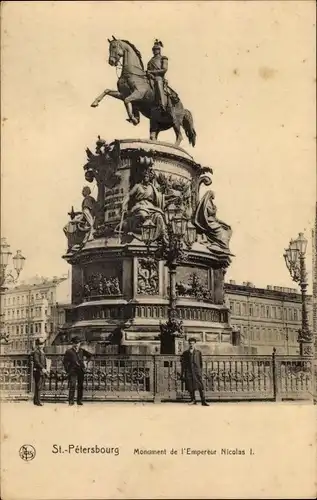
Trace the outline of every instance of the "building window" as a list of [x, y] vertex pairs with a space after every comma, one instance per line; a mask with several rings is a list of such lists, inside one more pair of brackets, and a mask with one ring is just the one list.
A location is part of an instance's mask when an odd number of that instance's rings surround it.
[[15, 310], [12, 310], [12, 318], [16, 317], [15, 316]]
[[33, 324], [31, 324], [30, 327], [30, 334], [33, 334]]
[[25, 325], [25, 333], [28, 334], [28, 329], [29, 331], [28, 325]]
[[270, 308], [268, 305], [266, 308], [266, 317], [269, 318], [270, 316]]
[[47, 334], [47, 323], [45, 323], [44, 326], [44, 330]]
[[252, 316], [253, 316], [253, 304], [249, 304], [249, 315]]
[[20, 311], [18, 310], [17, 310], [17, 317], [18, 319], [20, 315]]
[[246, 312], [247, 308], [246, 310], [246, 305], [244, 302], [242, 305], [242, 313], [245, 317], [246, 316]]
[[50, 323], [50, 331], [52, 334], [53, 330], [53, 323]]
[[17, 324], [16, 329], [16, 333], [17, 335], [21, 332], [19, 332], [19, 327]]
[[240, 303], [236, 303], [236, 313], [237, 315], [241, 315], [241, 307]]
[[298, 321], [298, 310], [296, 309], [294, 309], [294, 321]]

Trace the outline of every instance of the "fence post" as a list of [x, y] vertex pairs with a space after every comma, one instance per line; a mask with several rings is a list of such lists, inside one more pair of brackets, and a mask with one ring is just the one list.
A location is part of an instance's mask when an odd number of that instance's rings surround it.
[[154, 398], [153, 402], [155, 403], [159, 403], [161, 402], [160, 383], [160, 373], [159, 356], [155, 355], [153, 355], [153, 384]]
[[276, 349], [274, 346], [272, 356], [273, 377], [273, 387], [274, 399], [277, 403], [277, 401], [281, 401], [280, 386], [280, 374], [276, 357]]

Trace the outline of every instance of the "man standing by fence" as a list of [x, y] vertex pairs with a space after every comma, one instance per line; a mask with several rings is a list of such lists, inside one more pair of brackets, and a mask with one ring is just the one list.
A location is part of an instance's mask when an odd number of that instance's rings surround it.
[[44, 351], [45, 338], [37, 338], [36, 341], [36, 347], [32, 355], [33, 361], [34, 390], [34, 405], [39, 406], [43, 406], [43, 403], [41, 401], [41, 392], [43, 388], [45, 377], [48, 373], [47, 366], [47, 360]]
[[72, 347], [65, 352], [64, 357], [63, 364], [66, 372], [67, 372], [69, 380], [69, 405], [74, 405], [75, 392], [77, 383], [77, 405], [82, 405], [84, 376], [85, 371], [85, 367], [84, 358], [89, 360], [92, 356], [89, 352], [84, 349], [80, 347], [81, 342], [79, 338], [76, 337], [72, 339]]
[[197, 404], [195, 396], [195, 391], [198, 390], [200, 395], [201, 401], [202, 406], [209, 406], [206, 401], [205, 397], [203, 384], [202, 377], [202, 355], [200, 351], [195, 347], [196, 342], [196, 338], [188, 338], [189, 345], [189, 349], [185, 351], [182, 355], [181, 363], [182, 369], [182, 378], [185, 382], [186, 388], [190, 394], [191, 400], [190, 404]]

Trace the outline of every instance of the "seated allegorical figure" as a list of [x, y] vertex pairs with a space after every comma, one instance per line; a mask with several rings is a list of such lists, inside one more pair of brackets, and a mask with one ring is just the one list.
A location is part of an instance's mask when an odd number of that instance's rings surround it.
[[141, 182], [135, 184], [123, 202], [122, 207], [123, 216], [127, 208], [126, 217], [122, 225], [122, 229], [124, 233], [140, 234], [143, 223], [149, 219], [155, 224], [156, 228], [154, 239], [158, 238], [164, 233], [165, 227], [165, 218], [163, 209], [164, 199], [163, 195], [158, 190], [152, 181], [149, 170], [145, 170]]
[[231, 227], [227, 224], [216, 217], [217, 209], [213, 201], [214, 199], [214, 192], [210, 190], [206, 192], [198, 204], [195, 215], [194, 222], [199, 232], [205, 235], [210, 243], [218, 246], [222, 249], [229, 250], [229, 244], [232, 233]]
[[135, 184], [128, 194], [122, 204], [122, 220], [119, 231], [120, 232], [133, 234], [139, 237], [141, 233], [144, 222], [150, 219], [155, 226], [154, 241], [166, 234], [166, 222], [165, 213], [171, 203], [181, 204], [182, 194], [178, 190], [170, 189], [168, 193], [164, 194], [156, 187], [155, 180], [155, 172], [151, 169], [144, 169], [141, 181]]

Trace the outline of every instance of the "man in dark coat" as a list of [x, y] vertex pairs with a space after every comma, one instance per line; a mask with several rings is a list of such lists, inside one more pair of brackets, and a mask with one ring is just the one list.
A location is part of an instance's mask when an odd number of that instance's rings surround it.
[[46, 355], [45, 356], [44, 349], [45, 339], [39, 337], [36, 341], [36, 347], [32, 354], [33, 362], [34, 391], [34, 405], [39, 406], [43, 406], [43, 403], [41, 401], [41, 393], [44, 383], [45, 379], [45, 375], [48, 375]]
[[202, 355], [200, 351], [195, 347], [196, 342], [196, 338], [188, 338], [189, 345], [189, 349], [183, 352], [181, 360], [182, 372], [182, 378], [185, 382], [186, 388], [190, 394], [191, 400], [190, 404], [197, 404], [195, 396], [195, 391], [198, 390], [200, 395], [202, 406], [209, 406], [206, 401], [205, 397], [203, 384], [202, 377]]
[[83, 405], [82, 401], [83, 393], [83, 388], [85, 368], [84, 358], [89, 360], [92, 356], [91, 353], [80, 347], [81, 342], [79, 338], [76, 337], [72, 339], [72, 347], [65, 352], [64, 357], [63, 364], [66, 372], [67, 372], [69, 380], [69, 405], [74, 405], [75, 392], [77, 383], [77, 405]]

